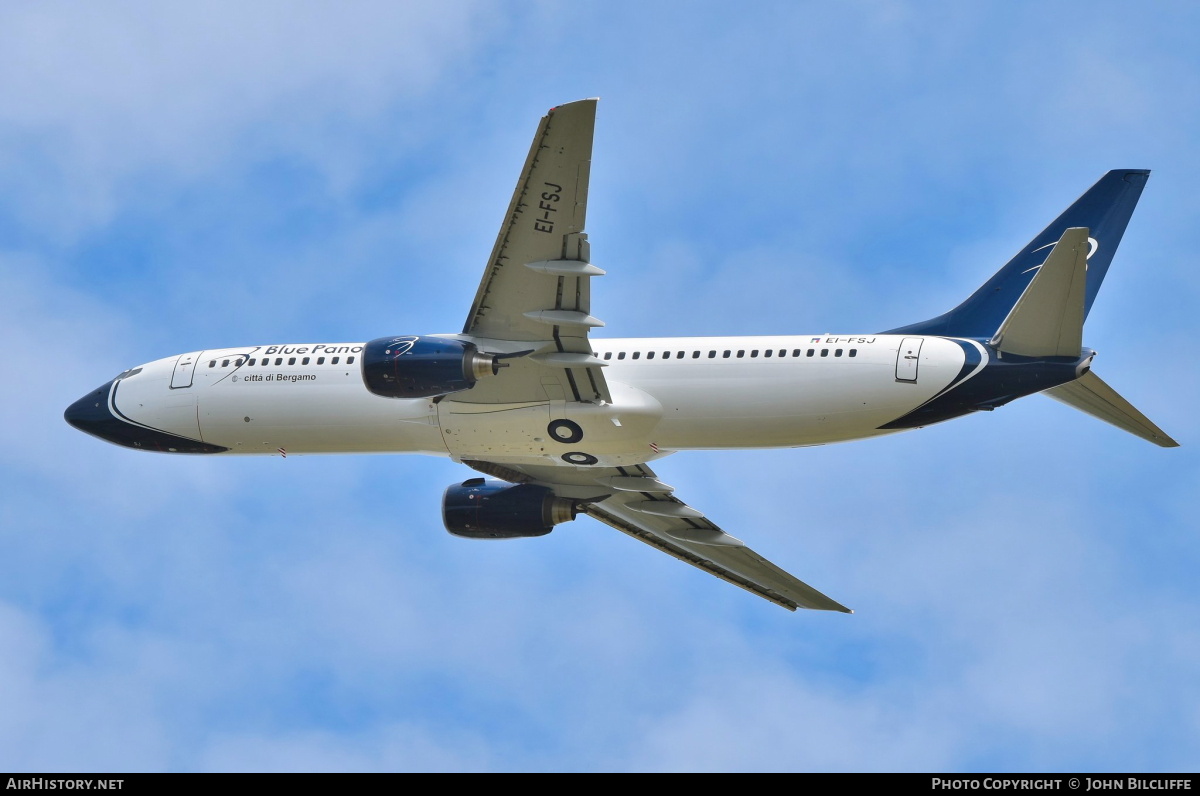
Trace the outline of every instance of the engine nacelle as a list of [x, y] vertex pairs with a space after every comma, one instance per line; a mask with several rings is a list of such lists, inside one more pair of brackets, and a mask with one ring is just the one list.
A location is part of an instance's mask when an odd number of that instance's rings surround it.
[[482, 377], [496, 374], [500, 366], [496, 356], [480, 353], [474, 344], [452, 339], [422, 336], [397, 336], [375, 339], [365, 346], [362, 358], [362, 373], [367, 390], [377, 395], [394, 398], [428, 398], [469, 389]]
[[477, 477], [447, 488], [443, 500], [443, 520], [448, 531], [455, 536], [480, 539], [532, 537], [548, 534], [556, 524], [574, 519], [578, 512], [575, 501], [555, 496], [550, 488], [531, 484], [509, 484]]

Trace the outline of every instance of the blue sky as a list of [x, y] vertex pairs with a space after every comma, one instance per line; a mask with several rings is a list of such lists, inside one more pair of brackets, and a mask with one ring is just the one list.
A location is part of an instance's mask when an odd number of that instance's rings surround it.
[[[1197, 377], [1189, 344], [1197, 336], [1200, 101], [1199, 11], [1194, 4], [1034, 3], [261, 3], [0, 5], [0, 323], [9, 380], [0, 400], [0, 770], [875, 771], [1195, 771], [1200, 763], [1200, 551]], [[1085, 330], [1100, 375], [1183, 444], [1164, 451], [1040, 396], [922, 431], [819, 449], [680, 453], [655, 466], [666, 482], [764, 555], [857, 611], [854, 616], [786, 612], [583, 518], [540, 539], [480, 544], [449, 537], [440, 524], [441, 490], [472, 473], [444, 459], [413, 457], [186, 458], [135, 453], [74, 432], [60, 417], [67, 404], [130, 365], [200, 348], [459, 330], [539, 116], [554, 104], [600, 96], [588, 224], [594, 260], [609, 273], [594, 286], [593, 308], [611, 336], [873, 332], [933, 316], [955, 305], [1109, 168], [1154, 170]]]

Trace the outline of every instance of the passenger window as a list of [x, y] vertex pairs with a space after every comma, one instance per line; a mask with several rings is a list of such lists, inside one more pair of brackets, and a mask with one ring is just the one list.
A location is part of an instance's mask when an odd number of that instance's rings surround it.
[[827, 357], [829, 352], [829, 349], [821, 349], [820, 356], [823, 357]]
[[222, 361], [222, 367], [228, 367], [229, 363], [229, 359], [226, 359]]
[[798, 357], [802, 354], [800, 349], [794, 349], [792, 353], [793, 358], [794, 357]]
[[751, 351], [751, 357], [753, 358], [757, 358], [759, 353], [760, 352], [756, 349]]
[[247, 362], [248, 366], [252, 367], [256, 364], [256, 359], [252, 358]]
[[626, 353], [627, 352], [621, 351], [623, 352], [618, 352], [618, 360], [622, 360], [625, 359]]
[[701, 353], [699, 350], [695, 350], [697, 351], [693, 351], [692, 358], [699, 358]]
[[773, 351], [769, 349], [768, 349], [764, 351], [764, 357], [770, 357], [773, 355]]
[[304, 357], [301, 364], [304, 365], [308, 365], [310, 362], [310, 358], [308, 357]]
[[322, 356], [317, 359], [317, 364], [322, 366], [325, 362], [325, 357]]
[[807, 349], [806, 356], [809, 357], [813, 357], [815, 352], [815, 350], [810, 348], [811, 349]]
[[738, 350], [737, 353], [737, 357], [739, 358], [743, 358], [745, 354], [745, 350]]
[[331, 364], [336, 365], [339, 363], [339, 359], [341, 358], [336, 356], [331, 359]]
[[605, 360], [610, 360], [612, 357], [612, 352], [605, 352], [603, 358]]
[[296, 361], [296, 357], [290, 357], [288, 360], [288, 365], [294, 365]]
[[237, 367], [241, 367], [245, 363], [245, 359], [243, 358], [238, 358], [235, 362], [235, 366]]
[[708, 358], [715, 358], [716, 356], [716, 351], [714, 350], [710, 350], [708, 354]]
[[[647, 353], [647, 359], [653, 359], [655, 355], [655, 352], [651, 351]], [[635, 357], [636, 359], [636, 354]]]
[[211, 368], [215, 367], [216, 363], [216, 361], [215, 360], [211, 360], [209, 363], [209, 367]]
[[857, 353], [857, 349], [850, 349], [848, 353], [849, 357], [852, 357], [850, 358], [856, 357]]
[[635, 360], [640, 358], [640, 352], [633, 352], [632, 355], [632, 359], [636, 359]]
[[731, 350], [724, 350], [723, 354], [723, 358], [729, 358], [731, 354]]
[[843, 353], [843, 349], [836, 349], [835, 352], [835, 357], [841, 357]]
[[355, 357], [350, 355], [347, 359], [347, 364], [353, 364], [355, 359]]

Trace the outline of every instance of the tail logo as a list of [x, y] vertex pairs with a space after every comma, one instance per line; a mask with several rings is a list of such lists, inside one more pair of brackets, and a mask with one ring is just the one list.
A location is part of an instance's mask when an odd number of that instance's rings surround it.
[[[1094, 238], [1089, 236], [1088, 240], [1089, 246], [1089, 251], [1085, 259], [1089, 261], [1099, 248], [1098, 241]], [[1056, 241], [1033, 250], [1029, 253], [1032, 254], [1053, 247], [1058, 242]], [[1028, 273], [1040, 269], [1045, 262], [1026, 270], [1021, 273]]]

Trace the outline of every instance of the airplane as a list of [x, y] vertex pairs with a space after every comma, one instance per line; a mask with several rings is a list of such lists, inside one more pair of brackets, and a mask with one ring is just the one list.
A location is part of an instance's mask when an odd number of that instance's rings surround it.
[[380, 452], [443, 455], [482, 474], [448, 487], [443, 496], [443, 525], [455, 536], [476, 539], [537, 537], [582, 513], [782, 607], [853, 612], [770, 562], [676, 495], [649, 464], [681, 450], [807, 447], [894, 433], [996, 408], [1034, 392], [1044, 394], [1165, 448], [1177, 443], [1091, 371], [1095, 351], [1082, 345], [1083, 324], [1150, 173], [1139, 169], [1111, 170], [960, 305], [936, 318], [878, 333], [656, 338], [592, 338], [605, 323], [592, 315], [590, 281], [606, 272], [592, 263], [585, 224], [597, 99], [587, 99], [553, 107], [541, 120], [461, 333], [393, 335], [364, 342], [253, 345], [182, 353], [128, 369], [71, 405], [64, 414], [71, 426], [107, 441], [137, 450], [218, 456]]

